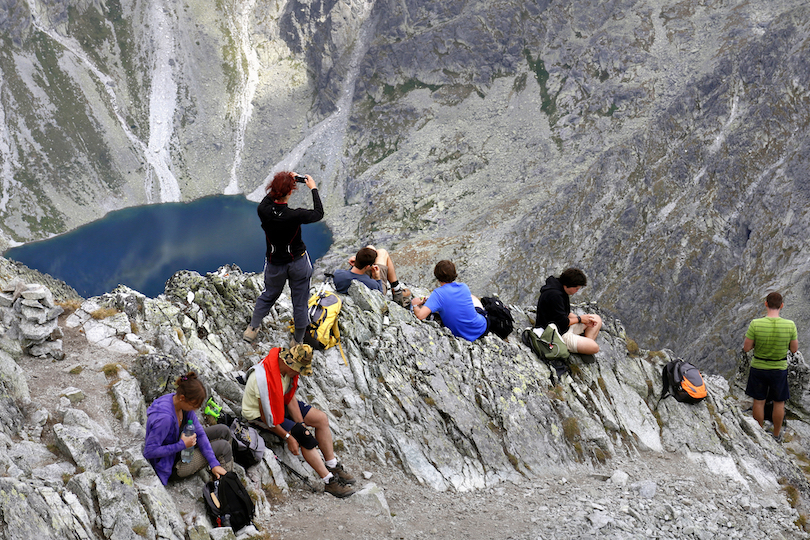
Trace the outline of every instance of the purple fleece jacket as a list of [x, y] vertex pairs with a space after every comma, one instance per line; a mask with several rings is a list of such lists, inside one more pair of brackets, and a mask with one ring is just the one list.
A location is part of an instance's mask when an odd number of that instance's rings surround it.
[[[180, 438], [181, 431], [178, 423], [173, 401], [174, 392], [157, 398], [147, 409], [147, 420], [145, 440], [143, 455], [151, 463], [162, 483], [166, 485], [171, 475], [176, 456], [186, 446]], [[218, 461], [202, 426], [199, 422], [194, 411], [184, 412], [183, 421], [183, 426], [191, 419], [195, 428], [197, 436], [197, 446], [212, 468], [221, 465]]]

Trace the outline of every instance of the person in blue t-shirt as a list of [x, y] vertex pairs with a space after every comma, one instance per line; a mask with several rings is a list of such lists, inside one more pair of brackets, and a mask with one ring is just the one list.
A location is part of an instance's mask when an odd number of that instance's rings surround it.
[[472, 296], [467, 284], [455, 282], [457, 275], [454, 263], [448, 260], [442, 260], [434, 267], [434, 275], [439, 282], [440, 286], [432, 292], [428, 298], [415, 298], [412, 302], [414, 315], [420, 320], [424, 320], [432, 313], [438, 314], [441, 318], [442, 322], [456, 336], [472, 341], [476, 340], [486, 334], [488, 325], [486, 313], [478, 298]]

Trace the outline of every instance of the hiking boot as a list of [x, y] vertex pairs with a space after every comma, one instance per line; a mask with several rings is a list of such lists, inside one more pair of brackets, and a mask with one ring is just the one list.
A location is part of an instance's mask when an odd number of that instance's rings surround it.
[[333, 475], [329, 482], [325, 484], [324, 491], [338, 498], [345, 498], [350, 496], [355, 493], [354, 488], [343, 482], [338, 476], [333, 474]]
[[410, 290], [405, 288], [401, 288], [400, 290], [396, 291], [392, 290], [393, 301], [404, 308], [408, 308], [412, 299], [412, 294]]
[[246, 342], [253, 343], [256, 339], [260, 328], [255, 328], [249, 325], [246, 329], [243, 334], [243, 338]]
[[326, 467], [328, 471], [338, 478], [344, 483], [348, 485], [354, 484], [356, 481], [354, 477], [346, 471], [341, 463], [337, 463], [334, 468]]
[[782, 444], [784, 441], [784, 432], [782, 431], [779, 432], [781, 433], [777, 436], [772, 433], [771, 434], [771, 435], [777, 443]]

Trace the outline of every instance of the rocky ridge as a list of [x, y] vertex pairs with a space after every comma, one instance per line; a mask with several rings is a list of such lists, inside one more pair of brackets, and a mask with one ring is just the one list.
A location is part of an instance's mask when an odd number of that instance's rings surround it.
[[[603, 537], [608, 538], [803, 538], [801, 508], [810, 488], [799, 465], [810, 430], [806, 420], [810, 371], [799, 353], [792, 360], [794, 386], [787, 446], [777, 445], [741, 408], [738, 382], [708, 375], [709, 399], [691, 407], [668, 398], [659, 404], [661, 366], [675, 353], [634, 348], [619, 321], [607, 318], [595, 362], [573, 357], [572, 374], [558, 381], [521, 343], [490, 336], [473, 343], [457, 339], [434, 323], [423, 323], [376, 292], [352, 285], [340, 318], [346, 364], [336, 348], [316, 355], [313, 377], [302, 380], [301, 395], [329, 414], [338, 454], [362, 478], [360, 493], [345, 501], [308, 493], [280, 467], [269, 451], [264, 463], [240, 473], [258, 504], [257, 530], [249, 529], [241, 536], [259, 538], [270, 533], [288, 537], [329, 527], [331, 538], [492, 538], [475, 523], [488, 509], [510, 523], [503, 531], [513, 538]], [[65, 341], [63, 361], [37, 359], [24, 353], [18, 339], [4, 330], [0, 340], [3, 393], [0, 444], [0, 534], [4, 538], [224, 538], [225, 530], [210, 530], [199, 496], [203, 474], [164, 489], [141, 455], [146, 404], [171, 389], [171, 380], [188, 368], [200, 372], [216, 402], [238, 415], [242, 389], [234, 375], [260, 360], [270, 347], [288, 341], [289, 299], [283, 296], [267, 319], [256, 346], [244, 343], [240, 336], [261, 286], [261, 278], [230, 266], [206, 276], [180, 271], [167, 283], [166, 293], [153, 300], [125, 287], [82, 302], [73, 313], [60, 319]], [[318, 484], [312, 473], [278, 445], [274, 453]], [[532, 311], [513, 306], [518, 328], [529, 324]], [[302, 520], [283, 520], [290, 511], [302, 512]], [[599, 311], [595, 304], [576, 308]], [[6, 284], [16, 278], [4, 272]]]
[[696, 0], [615, 0], [572, 3], [470, 0], [434, 2], [367, 0], [193, 3], [50, 0], [0, 2], [0, 246], [68, 231], [110, 210], [147, 203], [192, 199], [214, 193], [246, 193], [255, 198], [271, 171], [287, 168], [314, 173], [326, 202], [328, 223], [337, 237], [332, 255], [339, 261], [365, 241], [387, 246], [414, 282], [425, 282], [436, 260], [454, 258], [474, 290], [520, 304], [530, 304], [546, 276], [574, 263], [590, 275], [589, 299], [620, 318], [644, 348], [677, 348], [677, 335], [695, 336], [685, 356], [711, 371], [733, 372], [730, 359], [766, 288], [786, 292], [786, 315], [799, 321], [800, 342], [810, 340], [807, 258], [808, 52], [808, 7], [803, 0], [749, 3]]

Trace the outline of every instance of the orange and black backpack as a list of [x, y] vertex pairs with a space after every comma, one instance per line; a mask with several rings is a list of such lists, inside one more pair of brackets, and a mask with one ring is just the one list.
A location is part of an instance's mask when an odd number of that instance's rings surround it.
[[688, 403], [697, 403], [702, 400], [707, 396], [707, 392], [705, 384], [701, 374], [697, 367], [689, 363], [682, 360], [673, 360], [666, 364], [663, 369], [663, 385], [661, 397], [658, 402], [668, 395], [673, 395], [677, 401]]

